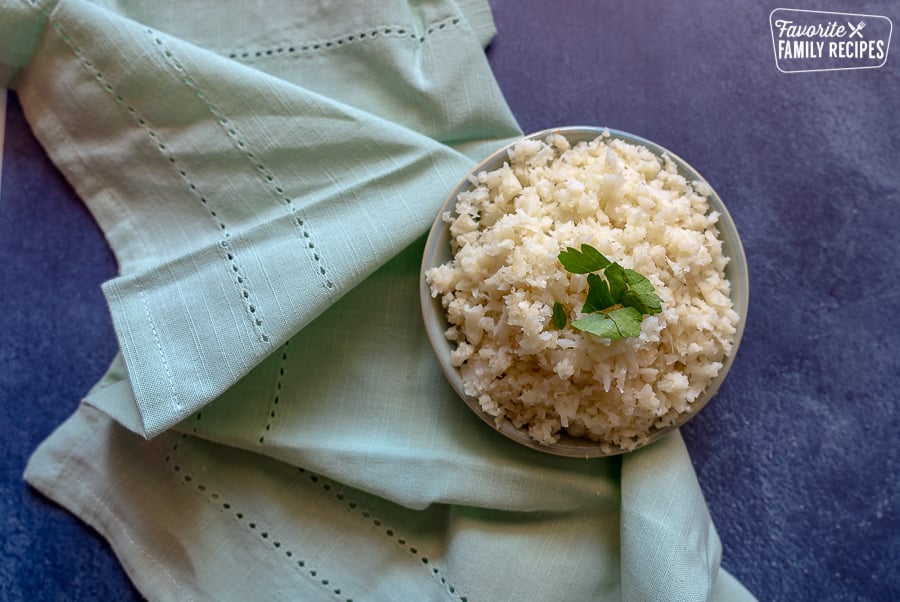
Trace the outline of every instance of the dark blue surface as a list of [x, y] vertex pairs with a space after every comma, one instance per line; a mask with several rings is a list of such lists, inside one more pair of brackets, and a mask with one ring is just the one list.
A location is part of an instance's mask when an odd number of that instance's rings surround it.
[[2, 480], [0, 484], [0, 514], [3, 518], [3, 554], [0, 558], [0, 600], [125, 600], [138, 597], [107, 544], [95, 532], [26, 486], [21, 476], [28, 457], [38, 444], [75, 410], [79, 399], [101, 376], [118, 348], [99, 284], [116, 273], [115, 261], [91, 216], [33, 138], [14, 94], [8, 98], [0, 203], [0, 407]]
[[[622, 3], [492, 0], [499, 35], [487, 54], [511, 107], [526, 132], [566, 124], [603, 125], [641, 135], [675, 151], [704, 174], [729, 207], [743, 239], [751, 275], [750, 313], [741, 350], [719, 396], [683, 431], [724, 547], [723, 565], [762, 600], [900, 600], [900, 450], [900, 326], [900, 51], [894, 41], [885, 67], [876, 70], [782, 75], [775, 66], [767, 15], [778, 3]], [[20, 477], [27, 455], [75, 408], [78, 398], [99, 378], [115, 351], [115, 340], [98, 284], [115, 273], [114, 261], [92, 219], [31, 138], [13, 96], [8, 122], [0, 203], [0, 396], [3, 468], [0, 508], [4, 517], [0, 600], [119, 600], [137, 597], [105, 543], [66, 513], [28, 489]], [[873, 13], [900, 20], [900, 4], [887, 1], [845, 4], [811, 2], [798, 8]]]

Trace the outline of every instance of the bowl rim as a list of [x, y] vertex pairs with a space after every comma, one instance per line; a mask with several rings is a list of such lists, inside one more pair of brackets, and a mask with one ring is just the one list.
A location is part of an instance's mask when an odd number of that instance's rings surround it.
[[[749, 275], [744, 248], [734, 221], [717, 192], [698, 171], [678, 155], [656, 143], [637, 135], [608, 127], [575, 125], [549, 128], [523, 135], [495, 150], [466, 173], [451, 190], [442, 204], [427, 236], [419, 275], [420, 305], [426, 333], [435, 356], [445, 377], [457, 394], [473, 412], [494, 430], [525, 447], [558, 456], [587, 458], [612, 457], [642, 448], [658, 440], [684, 424], [702, 410], [717, 393], [736, 357], [743, 335], [749, 303]], [[724, 360], [719, 373], [695, 401], [691, 403], [690, 410], [681, 414], [669, 427], [651, 429], [650, 435], [633, 450], [616, 449], [604, 450], [600, 442], [574, 437], [564, 432], [556, 443], [548, 445], [537, 442], [523, 430], [517, 428], [506, 418], [498, 419], [481, 409], [478, 400], [464, 392], [460, 371], [450, 363], [450, 342], [443, 336], [447, 326], [446, 313], [438, 297], [433, 297], [425, 276], [427, 270], [444, 262], [437, 260], [443, 251], [449, 251], [449, 224], [443, 221], [443, 215], [452, 209], [460, 193], [472, 187], [469, 177], [482, 171], [500, 168], [502, 162], [495, 164], [521, 141], [541, 139], [554, 134], [564, 135], [572, 144], [602, 136], [644, 146], [658, 156], [670, 158], [683, 176], [692, 182], [699, 181], [705, 184], [710, 192], [707, 196], [711, 210], [719, 213], [717, 226], [724, 253], [729, 259], [724, 271], [730, 284], [730, 295], [733, 307], [738, 316], [732, 351]]]

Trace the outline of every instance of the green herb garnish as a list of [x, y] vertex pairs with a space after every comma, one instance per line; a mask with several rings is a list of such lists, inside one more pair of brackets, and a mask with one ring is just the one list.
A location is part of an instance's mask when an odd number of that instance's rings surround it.
[[563, 306], [559, 301], [555, 301], [553, 307], [552, 316], [551, 318], [552, 322], [556, 328], [561, 330], [566, 326], [567, 320], [567, 315]]
[[561, 251], [558, 257], [565, 269], [571, 273], [584, 274], [594, 272], [605, 269], [612, 263], [595, 248], [583, 243], [581, 252], [569, 246], [566, 251]]
[[[581, 250], [569, 247], [558, 256], [560, 262], [568, 272], [578, 274], [587, 274], [588, 291], [582, 311], [586, 316], [570, 323], [576, 329], [610, 339], [615, 339], [640, 336], [640, 326], [643, 316], [661, 313], [661, 299], [655, 293], [652, 283], [639, 273], [609, 260], [595, 248], [587, 244], [581, 244]], [[553, 307], [552, 323], [559, 329], [564, 328], [567, 320], [564, 308], [557, 300]]]

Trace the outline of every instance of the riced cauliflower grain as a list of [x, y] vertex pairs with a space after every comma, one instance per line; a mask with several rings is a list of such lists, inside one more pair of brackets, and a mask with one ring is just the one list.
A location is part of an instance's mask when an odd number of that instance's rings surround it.
[[[655, 430], [673, 424], [707, 388], [732, 350], [738, 321], [724, 269], [729, 259], [723, 255], [717, 228], [718, 214], [710, 209], [707, 197], [712, 191], [704, 181], [688, 182], [668, 157], [658, 157], [650, 149], [604, 135], [573, 145], [562, 135], [520, 142], [508, 151], [508, 161], [497, 170], [480, 172], [470, 180], [471, 189], [459, 194], [453, 211], [442, 216], [449, 226], [453, 259], [425, 272], [433, 296], [440, 296], [450, 326], [445, 336], [456, 345], [450, 357], [461, 373], [467, 394], [478, 400], [483, 410], [500, 421], [504, 418], [542, 444], [555, 444], [562, 432], [596, 441], [608, 452], [635, 449]], [[587, 290], [586, 276], [567, 273], [557, 259], [561, 250], [589, 243], [609, 258], [648, 277], [662, 300], [662, 313], [643, 318], [640, 337], [611, 341], [572, 328], [556, 329], [551, 322], [553, 302], [560, 301], [572, 320], [579, 319]]]

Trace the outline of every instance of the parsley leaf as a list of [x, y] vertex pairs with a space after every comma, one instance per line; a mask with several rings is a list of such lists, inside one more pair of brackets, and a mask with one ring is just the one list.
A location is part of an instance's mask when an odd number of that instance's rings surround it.
[[654, 290], [652, 283], [644, 276], [632, 269], [625, 269], [623, 275], [626, 282], [633, 290], [646, 293], [647, 292], [652, 293]]
[[661, 313], [661, 300], [653, 293], [646, 294], [637, 292], [633, 290], [628, 290], [623, 295], [621, 299], [622, 305], [636, 309], [642, 314], [652, 315]]
[[581, 244], [581, 251], [568, 246], [566, 251], [561, 252], [558, 257], [564, 268], [571, 273], [584, 274], [594, 272], [604, 269], [612, 263], [595, 248], [587, 244]]
[[[584, 317], [570, 323], [576, 329], [613, 340], [628, 337], [640, 336], [642, 316], [662, 313], [662, 300], [655, 293], [652, 283], [644, 276], [632, 269], [627, 269], [603, 256], [598, 250], [588, 244], [581, 244], [581, 250], [569, 247], [558, 256], [560, 262], [568, 272], [587, 275], [588, 290], [582, 312]], [[553, 307], [552, 323], [559, 329], [565, 328], [567, 320], [565, 309], [557, 300]], [[602, 277], [594, 272], [602, 272]]]
[[622, 297], [627, 290], [628, 286], [624, 276], [624, 268], [616, 263], [611, 263], [606, 269], [604, 273], [606, 278], [609, 283], [610, 293], [615, 303], [621, 303]]
[[622, 338], [616, 326], [616, 323], [605, 315], [600, 313], [593, 313], [572, 322], [573, 327], [584, 332], [611, 339]]
[[560, 330], [566, 326], [567, 320], [567, 315], [563, 306], [559, 301], [555, 301], [553, 305], [552, 315], [551, 319], [554, 326]]
[[643, 316], [639, 310], [633, 307], [625, 307], [611, 311], [606, 314], [607, 318], [615, 323], [617, 331], [621, 337], [638, 337], [641, 332], [641, 323]]
[[589, 288], [585, 303], [582, 309], [583, 313], [591, 313], [603, 310], [615, 304], [606, 281], [602, 279], [599, 275], [591, 273], [587, 277], [587, 281]]
[[572, 322], [572, 326], [580, 330], [606, 338], [614, 339], [639, 336], [641, 331], [640, 327], [642, 316], [639, 310], [631, 307], [624, 307], [605, 313], [592, 313], [578, 320]]
[[652, 315], [661, 313], [661, 300], [655, 293], [653, 285], [647, 278], [635, 271], [630, 269], [624, 269], [624, 278], [629, 288], [623, 295], [620, 301], [623, 305], [636, 308], [643, 314], [647, 314]]

